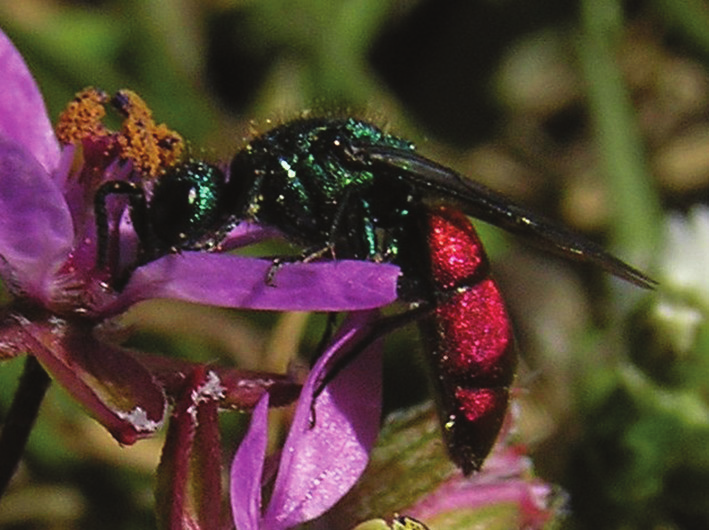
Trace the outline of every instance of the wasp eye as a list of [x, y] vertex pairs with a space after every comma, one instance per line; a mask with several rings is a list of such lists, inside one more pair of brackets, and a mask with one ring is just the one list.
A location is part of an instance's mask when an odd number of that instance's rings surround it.
[[187, 248], [204, 234], [218, 227], [224, 215], [222, 203], [224, 180], [223, 172], [218, 168], [203, 162], [189, 161], [162, 176], [155, 187], [150, 208], [151, 224], [157, 239], [168, 247]]

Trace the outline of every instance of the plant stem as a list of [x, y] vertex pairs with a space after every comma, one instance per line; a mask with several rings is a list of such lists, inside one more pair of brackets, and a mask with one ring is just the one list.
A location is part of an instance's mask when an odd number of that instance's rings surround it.
[[42, 401], [51, 381], [47, 373], [33, 356], [28, 356], [25, 363], [23, 372], [4, 425], [0, 434], [0, 499], [4, 493], [17, 468], [38, 413]]

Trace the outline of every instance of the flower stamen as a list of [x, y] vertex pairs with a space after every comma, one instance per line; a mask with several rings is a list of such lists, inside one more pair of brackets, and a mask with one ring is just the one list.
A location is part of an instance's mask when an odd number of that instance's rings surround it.
[[[144, 178], [155, 179], [177, 164], [181, 159], [185, 149], [185, 142], [180, 135], [163, 124], [157, 124], [152, 117], [152, 112], [145, 102], [134, 92], [129, 90], [120, 90], [111, 98], [104, 92], [90, 86], [78, 93], [61, 114], [55, 131], [60, 142], [66, 145], [79, 145], [85, 148], [90, 145], [99, 147], [104, 159], [108, 158], [115, 149], [115, 155], [122, 160], [131, 162], [135, 171]], [[106, 106], [109, 102], [123, 117], [120, 133], [112, 131], [103, 124], [106, 113]]]
[[121, 157], [133, 161], [135, 167], [140, 169], [147, 177], [154, 178], [159, 176], [179, 161], [184, 150], [184, 141], [178, 133], [169, 129], [165, 124], [156, 124], [152, 117], [152, 112], [146, 104], [135, 92], [128, 90], [119, 90], [111, 101], [115, 108], [124, 115], [124, 119], [118, 141], [121, 148]]
[[64, 145], [79, 144], [83, 139], [109, 136], [110, 132], [102, 122], [106, 114], [105, 106], [109, 101], [109, 97], [104, 91], [89, 87], [77, 93], [75, 97], [61, 114], [56, 127], [56, 134], [59, 141]]

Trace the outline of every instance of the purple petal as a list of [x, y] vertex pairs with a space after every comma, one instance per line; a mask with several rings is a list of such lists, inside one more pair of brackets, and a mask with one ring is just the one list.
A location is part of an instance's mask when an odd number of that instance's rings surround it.
[[[370, 450], [378, 434], [381, 410], [381, 342], [377, 341], [358, 354], [325, 388], [319, 396], [314, 395], [321, 381], [336, 360], [346, 354], [361, 341], [369, 330], [368, 322], [377, 316], [377, 312], [362, 312], [354, 315], [346, 322], [334, 343], [318, 361], [308, 378], [301, 394], [291, 428], [282, 452], [282, 456], [272, 496], [263, 521], [263, 527], [276, 530], [288, 528], [317, 517], [334, 505], [355, 483], [367, 465]], [[314, 426], [312, 404], [315, 399]]]
[[233, 518], [236, 526], [239, 530], [260, 530], [262, 496], [261, 498], [261, 482], [267, 442], [268, 413], [269, 396], [266, 392], [259, 402], [253, 412], [249, 429], [238, 449], [232, 463], [230, 492]]
[[31, 153], [43, 167], [46, 173], [51, 173], [56, 166], [59, 158], [59, 145], [55, 136], [39, 89], [21, 56], [6, 35], [0, 29], [0, 78], [2, 82], [0, 93], [0, 135], [12, 140]]
[[49, 317], [47, 323], [29, 322], [25, 321], [21, 323], [25, 333], [24, 339], [29, 351], [39, 360], [46, 370], [122, 444], [131, 444], [143, 437], [150, 435], [161, 426], [166, 404], [161, 390], [148, 371], [125, 350], [99, 341], [93, 335], [91, 328]]
[[217, 306], [269, 310], [316, 311], [338, 311], [368, 309], [389, 304], [396, 299], [396, 287], [399, 269], [393, 265], [347, 260], [330, 262], [285, 264], [276, 273], [274, 279], [275, 286], [267, 285], [266, 280], [272, 262], [267, 260], [228, 255], [197, 252], [184, 252], [180, 254], [166, 256], [137, 269], [119, 298], [109, 306], [101, 309], [106, 314], [117, 314], [136, 302], [151, 298], [171, 298]]
[[17, 144], [0, 137], [0, 212], [0, 255], [13, 276], [4, 278], [12, 284], [17, 284], [31, 296], [44, 301], [49, 295], [51, 277], [70, 252], [73, 241], [73, 230], [71, 218], [63, 196], [46, 171], [31, 155]]
[[225, 236], [224, 240], [220, 242], [219, 247], [222, 250], [229, 250], [243, 247], [269, 239], [274, 239], [283, 238], [282, 233], [272, 227], [245, 221], [238, 224]]

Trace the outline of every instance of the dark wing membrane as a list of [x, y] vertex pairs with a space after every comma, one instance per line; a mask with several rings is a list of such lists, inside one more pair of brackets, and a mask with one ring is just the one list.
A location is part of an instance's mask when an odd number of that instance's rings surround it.
[[524, 237], [527, 241], [560, 254], [568, 258], [591, 263], [600, 267], [612, 274], [644, 288], [652, 288], [657, 284], [654, 280], [605, 251], [600, 245], [549, 220], [511, 202], [505, 197], [474, 181], [466, 178], [450, 169], [409, 151], [395, 149], [388, 147], [369, 146], [356, 152], [358, 159], [372, 165], [382, 165], [403, 171], [403, 176], [418, 189], [430, 193], [431, 197], [439, 198], [453, 205], [470, 216], [500, 227], [509, 232]]

